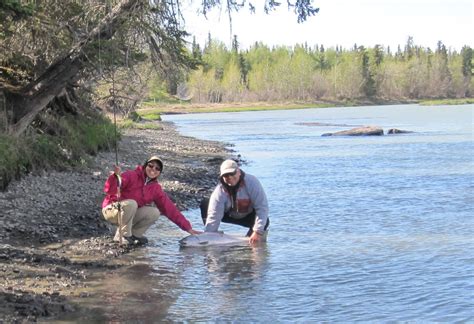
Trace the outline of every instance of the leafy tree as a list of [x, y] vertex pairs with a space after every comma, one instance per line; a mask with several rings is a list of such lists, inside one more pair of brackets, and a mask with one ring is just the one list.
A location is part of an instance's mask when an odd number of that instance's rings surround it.
[[225, 101], [240, 101], [242, 97], [241, 98], [242, 93], [245, 89], [241, 81], [241, 75], [238, 62], [235, 59], [234, 55], [225, 67], [224, 75], [222, 81], [222, 87], [224, 96], [223, 99]]
[[472, 49], [468, 46], [464, 46], [461, 51], [462, 61], [462, 73], [464, 77], [471, 77], [473, 73], [473, 66], [472, 62], [473, 58], [473, 53]]
[[376, 79], [378, 85], [377, 89], [377, 93], [380, 98], [396, 100], [404, 99], [406, 96], [404, 91], [405, 85], [406, 65], [402, 64], [396, 59], [386, 60], [381, 64], [377, 74]]
[[375, 82], [372, 75], [369, 64], [369, 55], [366, 49], [362, 46], [358, 48], [358, 50], [360, 54], [361, 70], [362, 76], [364, 81], [363, 90], [363, 91], [367, 97], [371, 97], [375, 95], [376, 90], [375, 89]]
[[409, 36], [406, 43], [404, 51], [404, 57], [406, 60], [410, 60], [414, 55], [415, 54], [415, 50], [414, 41], [412, 36]]
[[378, 44], [376, 44], [372, 52], [373, 54], [373, 61], [375, 66], [380, 66], [383, 61], [384, 55], [383, 46]]
[[[167, 60], [185, 65], [189, 62], [183, 39], [186, 34], [177, 24], [169, 24], [170, 20], [175, 20], [174, 13], [177, 3], [170, 3], [165, 6], [138, 0], [128, 0], [118, 1], [112, 9], [102, 1], [77, 2], [72, 0], [64, 1], [62, 6], [57, 6], [57, 2], [52, 0], [38, 1], [31, 16], [24, 19], [28, 22], [17, 26], [15, 34], [3, 39], [0, 47], [9, 49], [10, 56], [1, 56], [2, 68], [20, 71], [25, 76], [21, 79], [17, 78], [17, 88], [12, 88], [12, 82], [6, 81], [6, 85], [1, 88], [12, 116], [12, 133], [18, 136], [25, 131], [39, 113], [52, 103], [56, 97], [64, 97], [63, 102], [72, 107], [77, 89], [85, 89], [93, 82], [102, 79], [116, 80], [116, 71], [122, 67], [128, 69], [141, 62], [146, 56], [144, 44], [148, 44], [156, 64], [157, 69], [163, 71]], [[18, 60], [18, 54], [23, 58]]]
[[244, 87], [248, 89], [248, 74], [250, 70], [250, 66], [244, 56], [243, 53], [239, 53], [238, 58], [238, 63], [241, 79], [241, 83]]
[[311, 56], [304, 47], [296, 46], [293, 50], [293, 55], [291, 61], [291, 67], [292, 83], [291, 85], [294, 89], [294, 93], [292, 97], [286, 99], [296, 98], [298, 100], [305, 100], [312, 99], [312, 92], [313, 82], [314, 68], [313, 60]]
[[238, 53], [239, 49], [239, 43], [237, 39], [237, 35], [235, 35], [233, 36], [232, 45], [232, 52], [236, 54]]
[[439, 97], [445, 98], [450, 96], [452, 92], [451, 87], [452, 76], [448, 64], [448, 53], [445, 45], [440, 41], [439, 41], [437, 45], [437, 50], [436, 50], [432, 65], [432, 72], [431, 77], [436, 83], [432, 85]]
[[468, 46], [464, 46], [461, 51], [462, 61], [462, 74], [464, 77], [464, 86], [465, 90], [464, 92], [464, 96], [468, 97], [472, 95], [473, 93], [472, 91], [473, 87], [472, 83], [473, 65], [472, 60], [473, 62], [473, 50]]
[[[40, 112], [57, 102], [63, 102], [55, 108], [78, 112], [77, 92], [87, 94], [99, 81], [113, 86], [112, 97], [118, 97], [117, 89], [131, 91], [129, 78], [140, 79], [133, 69], [147, 60], [151, 60], [156, 71], [167, 83], [169, 92], [176, 92], [177, 83], [184, 81], [183, 71], [189, 68], [195, 68], [197, 62], [186, 48], [184, 39], [188, 35], [182, 26], [179, 0], [162, 1], [128, 0], [90, 0], [86, 1], [64, 0], [59, 7], [57, 0], [48, 0], [26, 2], [15, 0], [3, 0], [0, 4], [0, 16], [3, 25], [0, 31], [1, 67], [0, 93], [8, 110], [11, 133], [18, 136], [24, 132]], [[203, 0], [202, 7], [204, 15], [213, 7], [222, 7], [230, 14], [244, 7], [256, 8], [251, 2], [223, 2], [212, 0]], [[287, 1], [287, 6], [296, 13], [299, 23], [318, 12], [309, 0]], [[280, 6], [275, 0], [264, 3], [265, 12]], [[126, 98], [128, 93], [120, 96]]]
[[202, 64], [202, 52], [200, 46], [196, 41], [196, 37], [194, 35], [192, 45], [192, 56], [195, 61], [199, 64]]

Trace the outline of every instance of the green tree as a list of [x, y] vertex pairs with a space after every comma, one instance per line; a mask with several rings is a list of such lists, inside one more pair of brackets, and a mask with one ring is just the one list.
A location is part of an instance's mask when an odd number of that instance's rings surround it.
[[[36, 116], [60, 97], [65, 104], [63, 109], [72, 109], [78, 90], [89, 94], [91, 85], [102, 82], [114, 85], [119, 82], [123, 83], [122, 89], [130, 89], [127, 83], [128, 76], [119, 70], [123, 69], [133, 74], [133, 67], [142, 64], [146, 60], [151, 60], [160, 77], [167, 81], [169, 92], [175, 92], [177, 84], [183, 80], [182, 72], [189, 68], [194, 68], [196, 63], [191, 54], [186, 48], [184, 39], [188, 35], [183, 27], [179, 0], [172, 0], [164, 2], [139, 0], [90, 0], [86, 1], [66, 0], [62, 1], [59, 7], [57, 0], [30, 1], [31, 5], [23, 5], [24, 1], [12, 0], [5, 0], [0, 3], [0, 16], [2, 23], [0, 34], [1, 71], [8, 71], [8, 75], [0, 80], [0, 91], [12, 117], [10, 131], [17, 136], [23, 133], [34, 120]], [[244, 7], [254, 8], [247, 0], [238, 3], [203, 0], [202, 7], [204, 14], [214, 7], [222, 7], [230, 14]], [[300, 23], [319, 10], [313, 7], [310, 1], [287, 1], [288, 7], [294, 10]], [[277, 2], [271, 1], [264, 4], [264, 8], [269, 11], [278, 6]], [[113, 97], [117, 96], [116, 91], [112, 91]]]
[[404, 51], [404, 57], [406, 60], [410, 60], [414, 55], [415, 54], [415, 50], [414, 41], [412, 36], [409, 36], [406, 43]]
[[237, 37], [237, 35], [235, 35], [233, 36], [232, 45], [232, 52], [236, 54], [239, 52], [239, 43]]
[[434, 91], [438, 97], [444, 98], [451, 97], [452, 93], [451, 85], [452, 77], [448, 62], [448, 53], [445, 45], [439, 40], [435, 53], [432, 64], [431, 75], [431, 79], [434, 81], [432, 85]]
[[406, 66], [396, 59], [390, 59], [383, 62], [380, 67], [377, 74], [377, 93], [380, 98], [398, 100], [406, 98], [405, 92], [404, 91], [405, 85]]
[[223, 101], [242, 101], [242, 94], [245, 88], [241, 81], [241, 73], [239, 67], [238, 61], [235, 60], [236, 56], [233, 56], [228, 63], [225, 68], [224, 72], [224, 76], [222, 80], [223, 97]]
[[468, 46], [464, 46], [461, 51], [462, 61], [462, 73], [464, 77], [472, 77], [473, 71], [473, 66], [472, 62], [473, 58], [473, 53], [472, 49]]
[[198, 64], [202, 64], [202, 52], [200, 46], [196, 41], [196, 37], [194, 35], [192, 45], [192, 56], [197, 63]]
[[81, 84], [89, 85], [101, 79], [114, 83], [122, 73], [116, 73], [119, 68], [130, 69], [133, 65], [140, 64], [146, 57], [144, 44], [148, 44], [157, 69], [163, 68], [168, 60], [183, 65], [189, 62], [184, 43], [185, 32], [176, 24], [169, 24], [169, 20], [174, 18], [173, 5], [176, 10], [177, 3], [169, 3], [169, 7], [158, 6], [153, 3], [140, 0], [127, 0], [117, 1], [113, 9], [101, 0], [82, 2], [70, 0], [64, 1], [60, 7], [54, 0], [36, 1], [32, 15], [24, 18], [26, 23], [16, 24], [15, 33], [1, 39], [2, 56], [0, 60], [4, 69], [11, 69], [25, 76], [21, 79], [15, 77], [16, 87], [9, 86], [14, 83], [7, 79], [7, 85], [1, 88], [12, 116], [11, 132], [18, 136], [25, 131], [39, 113], [49, 105], [54, 103], [55, 98], [64, 97], [64, 109], [74, 109], [72, 103]]
[[245, 58], [244, 54], [243, 53], [239, 53], [238, 58], [238, 62], [241, 79], [241, 83], [244, 87], [248, 89], [248, 74], [250, 70], [250, 66]]
[[272, 54], [269, 48], [261, 43], [256, 42], [249, 50], [246, 56], [251, 68], [248, 74], [248, 88], [255, 95], [255, 100], [262, 101], [266, 101], [270, 99], [272, 90], [271, 91], [272, 85], [271, 69], [272, 63]]
[[464, 92], [464, 96], [468, 97], [472, 96], [474, 92], [473, 91], [474, 87], [472, 83], [473, 67], [473, 50], [468, 46], [464, 46], [461, 51], [462, 61], [462, 74], [464, 78], [464, 86], [465, 90]]
[[362, 46], [358, 49], [360, 56], [361, 68], [361, 72], [364, 84], [363, 85], [363, 91], [366, 97], [371, 97], [375, 95], [376, 91], [375, 87], [375, 83], [369, 64], [369, 55], [367, 50]]

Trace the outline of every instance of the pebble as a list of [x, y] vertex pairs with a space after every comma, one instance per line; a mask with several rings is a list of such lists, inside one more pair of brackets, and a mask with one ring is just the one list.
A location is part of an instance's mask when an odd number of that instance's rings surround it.
[[[101, 214], [100, 205], [103, 198], [103, 186], [107, 176], [115, 163], [115, 151], [102, 152], [90, 158], [89, 166], [78, 169], [61, 171], [42, 171], [24, 176], [21, 180], [10, 183], [6, 191], [0, 193], [0, 261], [2, 276], [0, 283], [0, 323], [39, 321], [44, 321], [65, 312], [72, 312], [74, 308], [69, 299], [73, 295], [88, 298], [92, 293], [74, 293], [75, 289], [86, 286], [85, 282], [92, 272], [106, 274], [122, 265], [112, 262], [131, 249], [119, 247], [112, 242], [113, 227], [104, 220]], [[164, 162], [164, 169], [160, 179], [161, 185], [180, 210], [198, 207], [200, 200], [211, 193], [215, 185], [220, 163], [225, 159], [232, 156], [223, 143], [200, 140], [180, 135], [173, 124], [161, 121], [162, 130], [125, 130], [118, 147], [119, 163], [123, 170], [134, 168], [153, 155], [159, 155]]]

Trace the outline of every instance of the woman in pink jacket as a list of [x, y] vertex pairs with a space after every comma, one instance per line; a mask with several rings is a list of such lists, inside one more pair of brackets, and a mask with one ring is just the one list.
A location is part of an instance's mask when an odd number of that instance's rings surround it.
[[[163, 190], [158, 182], [158, 178], [162, 171], [163, 167], [163, 163], [160, 158], [156, 156], [152, 156], [141, 166], [137, 166], [136, 170], [131, 170], [121, 173], [120, 169], [117, 165], [114, 169], [114, 173], [109, 176], [105, 184], [104, 189], [106, 195], [102, 203], [102, 212], [106, 220], [117, 225], [119, 224], [119, 209], [122, 216], [121, 222], [122, 226], [122, 240], [121, 244], [146, 244], [148, 241], [144, 234], [149, 227], [157, 220], [160, 214], [163, 214], [183, 230], [191, 234], [196, 234], [201, 233], [192, 229], [192, 225], [179, 210]], [[118, 227], [113, 241], [120, 242], [120, 230]]]

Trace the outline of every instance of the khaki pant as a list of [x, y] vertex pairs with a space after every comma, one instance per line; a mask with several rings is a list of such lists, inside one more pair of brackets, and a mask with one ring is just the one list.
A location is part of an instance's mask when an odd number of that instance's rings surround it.
[[[143, 237], [144, 234], [149, 227], [156, 222], [160, 215], [159, 211], [156, 207], [144, 206], [139, 208], [135, 200], [124, 200], [120, 202], [120, 206], [122, 218], [122, 235], [125, 237], [129, 237], [133, 235], [137, 237]], [[107, 221], [118, 226], [119, 222], [119, 216], [118, 203], [113, 203], [102, 209], [102, 214]], [[119, 230], [117, 227], [117, 234]]]

